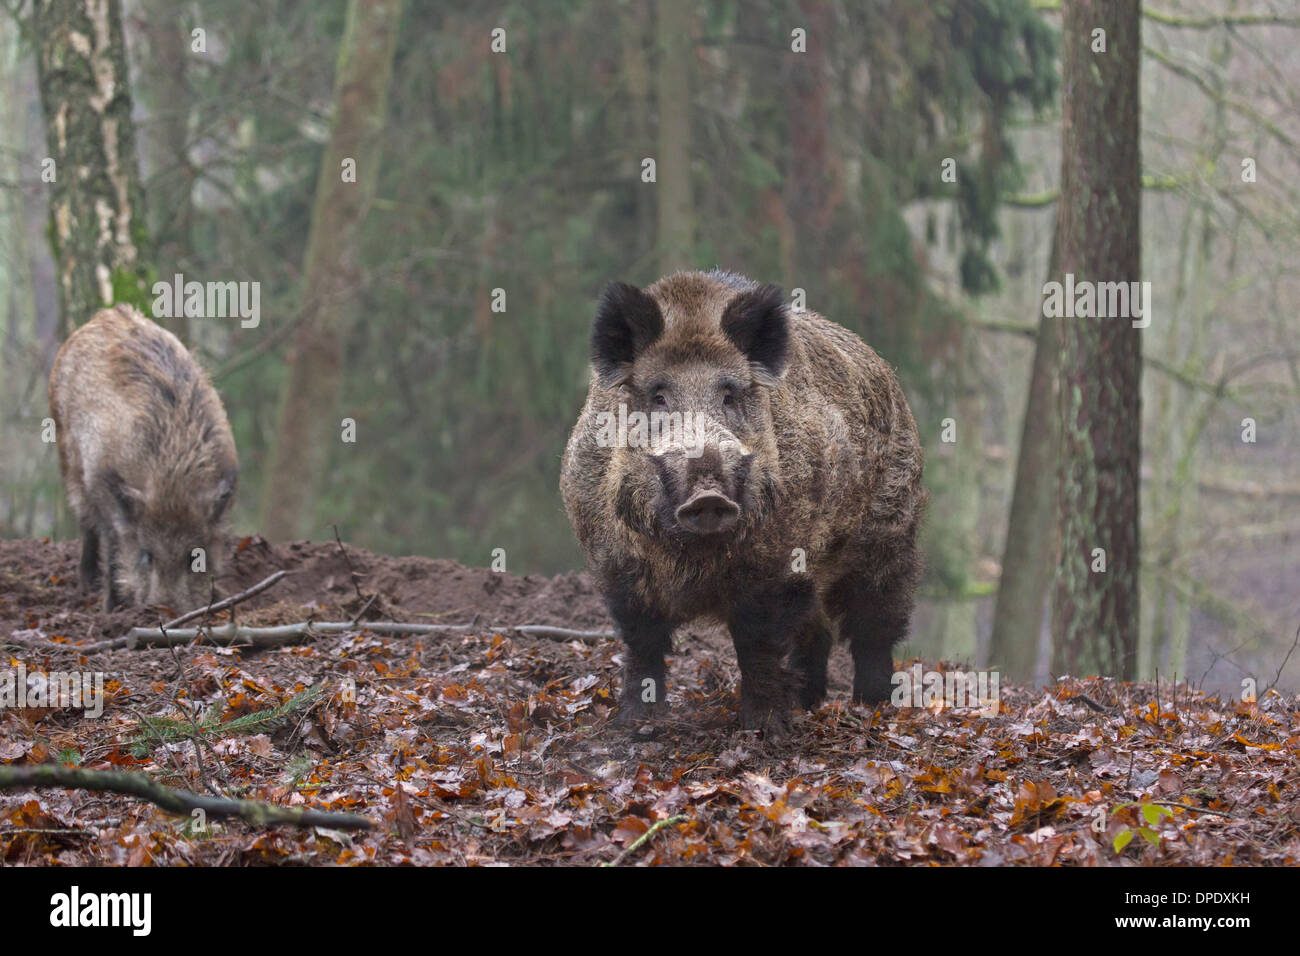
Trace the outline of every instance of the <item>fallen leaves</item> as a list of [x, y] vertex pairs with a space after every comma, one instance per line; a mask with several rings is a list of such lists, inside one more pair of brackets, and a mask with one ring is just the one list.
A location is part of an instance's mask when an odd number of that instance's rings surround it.
[[[1195, 864], [1300, 862], [1300, 718], [1295, 703], [1272, 693], [1255, 702], [1227, 703], [1181, 688], [1162, 705], [1150, 685], [1071, 680], [1036, 694], [1004, 685], [997, 717], [936, 707], [869, 711], [836, 703], [797, 717], [790, 740], [776, 745], [736, 730], [735, 666], [730, 647], [700, 642], [674, 660], [667, 714], [645, 738], [612, 726], [620, 647], [495, 634], [407, 638], [376, 635], [359, 630], [243, 659], [237, 648], [180, 650], [182, 678], [170, 651], [137, 651], [121, 662], [103, 718], [0, 711], [0, 763], [69, 758], [90, 766], [127, 766], [173, 785], [323, 809], [361, 812], [387, 821], [378, 832], [350, 834], [322, 829], [261, 831], [213, 822], [204, 829], [124, 798], [67, 791], [0, 793], [0, 858], [6, 861], [146, 865], [234, 863], [432, 864], [809, 865]], [[185, 714], [213, 716], [199, 741]], [[146, 735], [137, 714], [172, 735]]]

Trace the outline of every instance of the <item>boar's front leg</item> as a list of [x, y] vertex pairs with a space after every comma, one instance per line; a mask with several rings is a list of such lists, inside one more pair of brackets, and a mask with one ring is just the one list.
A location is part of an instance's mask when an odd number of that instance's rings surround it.
[[621, 726], [635, 726], [653, 717], [666, 695], [666, 671], [665, 656], [670, 648], [671, 625], [659, 620], [643, 621], [619, 626], [619, 630], [625, 640], [627, 657], [625, 664], [624, 683], [617, 720]]
[[748, 595], [737, 602], [728, 622], [741, 671], [741, 725], [743, 730], [763, 730], [766, 739], [780, 739], [790, 730], [790, 709], [794, 682], [784, 663], [795, 637], [806, 628], [816, 609], [815, 590], [809, 580], [790, 581], [770, 591]]
[[666, 694], [666, 671], [665, 656], [671, 646], [672, 623], [645, 606], [626, 590], [612, 589], [606, 593], [608, 609], [626, 646], [623, 690], [616, 722], [622, 726], [637, 726], [653, 717]]

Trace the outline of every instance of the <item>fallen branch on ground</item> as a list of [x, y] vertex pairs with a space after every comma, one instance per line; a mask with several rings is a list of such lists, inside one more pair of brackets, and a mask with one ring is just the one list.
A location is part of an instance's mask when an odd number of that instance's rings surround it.
[[256, 826], [285, 824], [302, 827], [319, 826], [346, 829], [368, 829], [375, 825], [373, 820], [357, 814], [284, 807], [262, 802], [201, 795], [165, 787], [145, 775], [116, 771], [100, 771], [50, 764], [27, 767], [0, 766], [0, 790], [27, 787], [51, 787], [119, 793], [142, 798], [173, 814], [188, 816], [196, 809], [214, 817], [236, 817]]
[[[221, 611], [231, 607], [268, 589], [290, 573], [280, 569], [262, 581], [242, 592], [209, 605], [186, 613], [160, 626], [160, 628], [147, 630], [169, 631], [174, 627], [204, 615]], [[131, 634], [120, 637], [77, 648], [81, 653], [92, 653], [129, 646]]]
[[168, 628], [175, 627], [206, 614], [219, 612], [237, 604], [268, 589], [286, 576], [290, 572], [280, 569], [257, 584], [237, 594], [214, 603], [208, 606], [191, 611], [165, 623], [162, 627]]
[[[512, 632], [527, 636], [561, 641], [574, 640], [592, 643], [617, 637], [613, 631], [589, 631], [542, 625], [428, 625], [397, 622], [319, 622], [306, 621], [282, 626], [253, 627], [230, 624], [214, 627], [184, 628], [132, 628], [127, 635], [102, 644], [133, 649], [188, 644], [194, 642], [223, 645], [241, 644], [259, 648], [272, 648], [325, 634], [367, 630], [377, 634], [402, 635], [478, 632]], [[78, 650], [99, 649], [100, 644]]]
[[684, 822], [690, 819], [685, 815], [676, 815], [658, 821], [632, 843], [625, 848], [614, 860], [601, 863], [600, 867], [611, 867], [618, 866], [638, 849], [652, 838], [655, 834], [669, 826]]

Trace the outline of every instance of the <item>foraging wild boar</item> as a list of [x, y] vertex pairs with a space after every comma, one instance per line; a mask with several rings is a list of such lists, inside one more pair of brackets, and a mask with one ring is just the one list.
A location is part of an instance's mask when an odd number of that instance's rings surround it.
[[[64, 485], [83, 538], [79, 581], [84, 592], [102, 586], [104, 610], [131, 603], [160, 604], [179, 612], [209, 603], [221, 526], [228, 513], [237, 482], [238, 466], [232, 434], [221, 401], [206, 375], [177, 338], [129, 306], [104, 309], [70, 336], [56, 356], [50, 380], [49, 395]], [[193, 570], [193, 551], [204, 548], [206, 574]]]
[[848, 641], [854, 662], [853, 700], [873, 703], [889, 698], [893, 667], [891, 649], [906, 633], [920, 570], [916, 534], [926, 496], [921, 484], [923, 455], [913, 418], [891, 368], [852, 332], [814, 313], [789, 311], [779, 288], [720, 272], [668, 275], [644, 291], [618, 282], [606, 288], [591, 331], [592, 382], [562, 463], [561, 490], [566, 510], [627, 649], [620, 722], [636, 723], [653, 713], [664, 693], [665, 657], [674, 627], [700, 617], [720, 621], [730, 629], [741, 673], [741, 725], [777, 737], [787, 731], [791, 703], [814, 708], [823, 700], [833, 627]]

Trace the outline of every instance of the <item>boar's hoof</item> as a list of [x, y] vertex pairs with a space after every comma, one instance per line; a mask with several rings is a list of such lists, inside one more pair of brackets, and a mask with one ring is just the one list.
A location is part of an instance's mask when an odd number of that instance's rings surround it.
[[855, 680], [852, 698], [852, 704], [872, 707], [889, 702], [893, 691], [893, 685], [887, 674], [875, 679]]
[[636, 731], [644, 725], [653, 721], [657, 713], [657, 709], [644, 703], [639, 698], [623, 699], [613, 721], [616, 727]]
[[679, 526], [690, 533], [699, 534], [712, 534], [726, 532], [735, 527], [738, 522], [740, 509], [737, 504], [724, 495], [714, 491], [705, 491], [697, 494], [677, 509], [676, 518]]
[[773, 705], [742, 701], [740, 714], [741, 728], [746, 731], [762, 731], [765, 740], [771, 741], [780, 740], [788, 736], [791, 730], [790, 716], [787, 708]]

